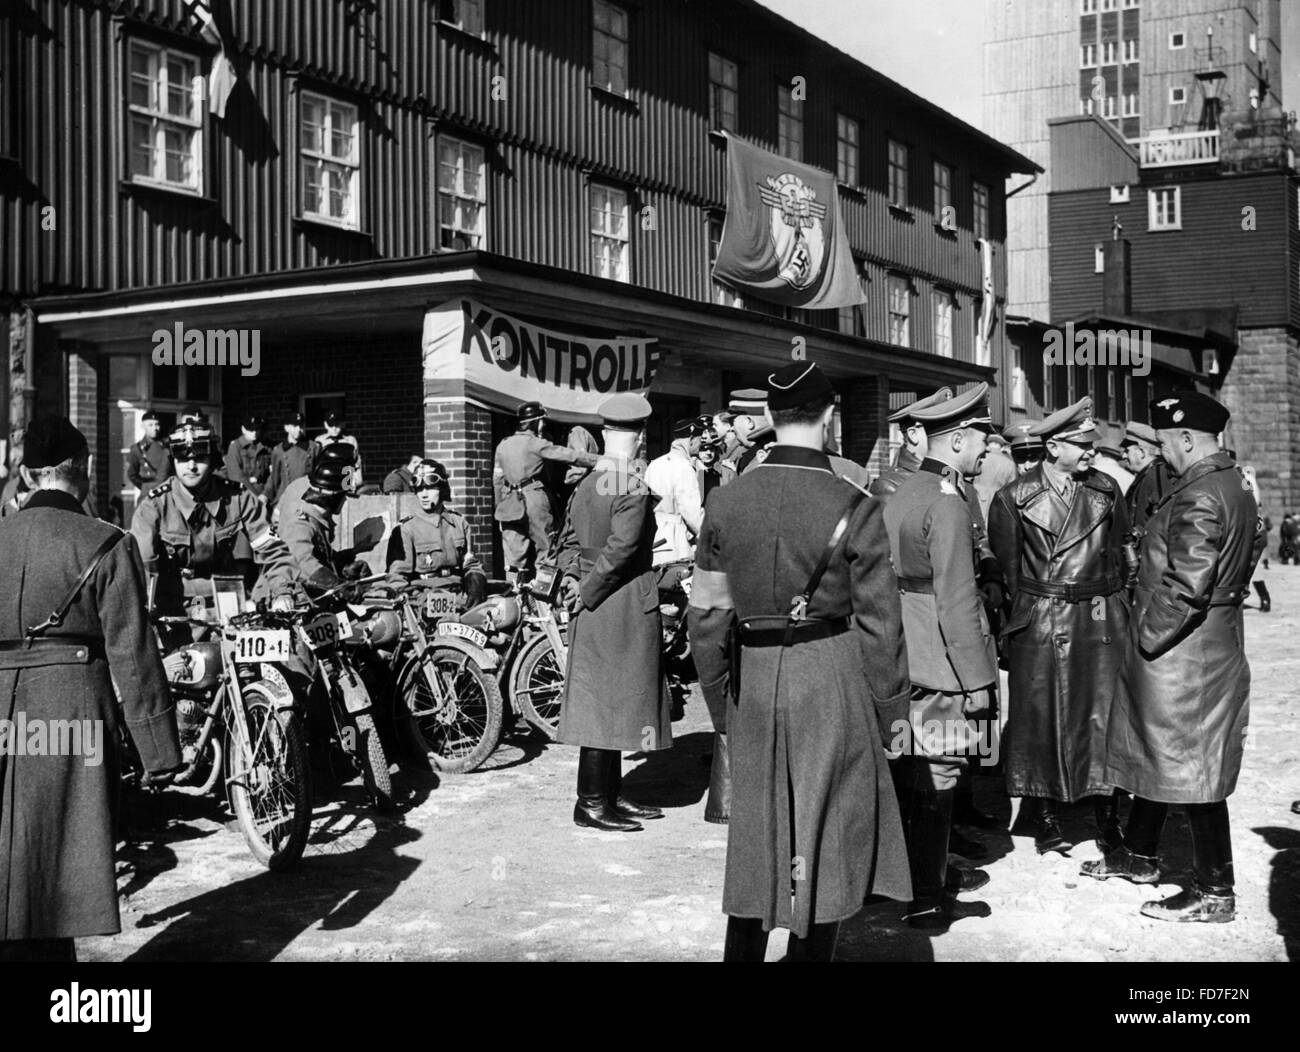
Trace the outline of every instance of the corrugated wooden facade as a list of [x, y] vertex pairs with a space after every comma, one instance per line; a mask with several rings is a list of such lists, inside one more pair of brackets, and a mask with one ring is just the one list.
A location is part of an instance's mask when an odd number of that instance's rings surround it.
[[[437, 21], [435, 0], [366, 3], [337, 0], [239, 0], [214, 5], [234, 42], [243, 76], [224, 119], [205, 117], [206, 172], [202, 198], [134, 187], [126, 179], [124, 96], [125, 43], [135, 35], [168, 42], [209, 62], [216, 49], [201, 40], [182, 0], [26, 0], [3, 22], [5, 103], [16, 159], [0, 173], [0, 289], [20, 296], [175, 284], [364, 260], [415, 257], [435, 251], [432, 163], [438, 134], [465, 136], [490, 148], [487, 250], [531, 262], [589, 273], [586, 183], [594, 178], [625, 186], [639, 209], [653, 208], [654, 229], [634, 232], [630, 280], [640, 286], [701, 301], [709, 299], [707, 215], [725, 206], [726, 145], [710, 131], [707, 113], [707, 52], [715, 50], [740, 64], [738, 132], [774, 149], [777, 86], [804, 77], [804, 161], [834, 170], [837, 112], [861, 121], [861, 190], [839, 195], [853, 250], [866, 265], [864, 336], [886, 339], [885, 269], [914, 278], [913, 343], [931, 349], [930, 286], [956, 293], [955, 356], [973, 361], [973, 313], [981, 280], [972, 230], [972, 179], [990, 187], [993, 239], [1005, 237], [1004, 179], [1020, 162], [996, 144], [748, 0], [638, 0], [624, 4], [630, 14], [629, 93], [625, 100], [591, 89], [591, 0], [486, 0], [482, 39]], [[361, 232], [342, 231], [297, 218], [297, 93], [304, 87], [360, 104], [363, 124]], [[910, 216], [889, 209], [885, 200], [888, 138], [910, 146]], [[932, 166], [936, 157], [952, 167], [958, 230], [950, 236], [934, 228]], [[1000, 245], [995, 266], [998, 297], [1005, 291], [1005, 264]], [[54, 207], [54, 230], [40, 230], [44, 206]], [[815, 323], [834, 328], [835, 312], [824, 312]]]

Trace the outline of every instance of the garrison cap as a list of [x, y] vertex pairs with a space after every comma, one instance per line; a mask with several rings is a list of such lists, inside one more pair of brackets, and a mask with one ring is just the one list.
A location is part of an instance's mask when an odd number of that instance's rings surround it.
[[330, 411], [326, 416], [324, 420], [325, 424], [329, 425], [343, 427], [346, 423], [346, 416], [342, 413], [338, 411]]
[[1212, 434], [1219, 434], [1224, 430], [1230, 418], [1229, 410], [1210, 396], [1194, 391], [1186, 391], [1151, 403], [1151, 423], [1156, 430], [1179, 429], [1184, 428]]
[[731, 392], [728, 410], [733, 413], [743, 415], [761, 415], [767, 403], [768, 395], [766, 391], [759, 389], [741, 389]]
[[523, 424], [547, 418], [547, 412], [540, 402], [534, 401], [528, 401], [520, 404], [517, 409], [517, 424]]
[[[824, 405], [833, 400], [834, 392], [831, 384], [817, 364], [796, 362], [782, 368], [768, 377], [768, 408], [774, 412], [820, 403]], [[755, 440], [752, 433], [750, 439]]]
[[56, 466], [88, 449], [87, 438], [64, 416], [47, 416], [38, 419], [28, 426], [24, 441], [23, 464], [31, 470]]
[[953, 396], [951, 388], [945, 386], [940, 388], [932, 394], [913, 402], [890, 415], [887, 420], [892, 423], [901, 423], [910, 422], [913, 418], [913, 412], [917, 410], [924, 410], [942, 402], [950, 400]]
[[244, 429], [255, 432], [261, 429], [264, 425], [265, 421], [262, 416], [255, 414], [247, 414], [242, 418], [241, 425]]
[[300, 427], [305, 426], [305, 422], [302, 412], [293, 411], [284, 416], [284, 425], [295, 425]]
[[1092, 400], [1090, 396], [1086, 396], [1073, 405], [1056, 412], [1034, 425], [1032, 433], [1046, 439], [1070, 439], [1085, 436], [1092, 436], [1098, 428], [1092, 417]]
[[988, 383], [980, 383], [970, 390], [940, 401], [931, 400], [931, 404], [918, 408], [916, 404], [909, 408], [909, 417], [925, 427], [929, 435], [937, 435], [969, 427], [975, 427], [992, 434], [993, 426], [987, 403], [989, 388]]
[[174, 458], [178, 460], [185, 460], [185, 455], [208, 456], [212, 454], [213, 438], [213, 431], [208, 419], [200, 414], [197, 418], [185, 418], [170, 434], [168, 439]]
[[1122, 445], [1135, 444], [1144, 444], [1154, 447], [1159, 447], [1159, 439], [1154, 429], [1149, 425], [1134, 421], [1129, 421], [1126, 426]]
[[628, 430], [639, 430], [641, 424], [651, 416], [653, 409], [648, 400], [640, 394], [625, 393], [612, 396], [600, 405], [598, 412], [606, 428]]

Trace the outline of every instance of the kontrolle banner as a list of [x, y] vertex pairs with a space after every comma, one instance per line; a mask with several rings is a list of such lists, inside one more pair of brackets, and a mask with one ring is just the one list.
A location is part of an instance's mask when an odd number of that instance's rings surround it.
[[503, 412], [512, 413], [522, 401], [540, 401], [557, 420], [572, 423], [599, 423], [598, 408], [610, 395], [627, 391], [648, 396], [660, 355], [654, 339], [613, 334], [583, 335], [562, 332], [525, 321], [468, 298], [456, 298], [426, 313], [422, 344], [427, 396], [469, 396]]

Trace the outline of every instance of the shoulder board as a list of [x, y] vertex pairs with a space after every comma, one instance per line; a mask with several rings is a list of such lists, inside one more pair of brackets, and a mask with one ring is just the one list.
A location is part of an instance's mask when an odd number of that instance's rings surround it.
[[170, 493], [173, 485], [173, 479], [168, 479], [153, 489], [146, 495], [146, 499], [155, 499], [160, 498]]

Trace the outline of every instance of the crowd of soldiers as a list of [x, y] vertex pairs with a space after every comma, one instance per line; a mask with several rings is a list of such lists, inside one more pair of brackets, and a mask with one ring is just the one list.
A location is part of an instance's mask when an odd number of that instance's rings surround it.
[[[662, 655], [661, 591], [689, 581], [689, 641], [716, 737], [706, 819], [730, 823], [723, 896], [727, 960], [761, 959], [773, 927], [790, 929], [790, 960], [829, 960], [840, 924], [875, 896], [905, 901], [911, 927], [942, 932], [958, 917], [987, 915], [988, 905], [959, 897], [989, 883], [988, 873], [948, 862], [983, 850], [954, 824], [995, 825], [971, 798], [971, 770], [1000, 752], [1007, 795], [1020, 800], [1018, 824], [1043, 855], [1070, 849], [1059, 818], [1062, 805], [1093, 798], [1101, 859], [1083, 864], [1083, 876], [1156, 884], [1161, 833], [1169, 805], [1186, 808], [1192, 832], [1195, 881], [1178, 895], [1142, 906], [1144, 915], [1173, 921], [1231, 921], [1235, 908], [1227, 803], [1239, 771], [1249, 686], [1240, 612], [1265, 535], [1252, 486], [1219, 442], [1229, 411], [1195, 391], [1153, 403], [1150, 426], [1129, 423], [1121, 453], [1135, 476], [1127, 484], [1101, 468], [1090, 399], [999, 435], [991, 424], [985, 384], [956, 395], [945, 388], [895, 413], [904, 441], [895, 465], [877, 480], [833, 449], [834, 390], [817, 365], [796, 363], [769, 376], [766, 388], [734, 392], [727, 411], [686, 421], [664, 456], [644, 461], [648, 400], [619, 394], [600, 407], [600, 437], [574, 426], [564, 446], [547, 439], [547, 411], [537, 402], [519, 406], [516, 432], [498, 446], [492, 476], [508, 577], [527, 578], [552, 561], [572, 616], [559, 741], [580, 748], [574, 823], [623, 834], [664, 813], [622, 794], [622, 755], [671, 748], [672, 718]], [[223, 456], [209, 420], [187, 412], [163, 445], [155, 418], [131, 452], [130, 476], [142, 492], [127, 533], [86, 516], [87, 442], [66, 419], [39, 420], [26, 435], [23, 512], [0, 523], [7, 558], [0, 567], [0, 694], [13, 710], [84, 698], [115, 727], [112, 680], [139, 686], [122, 692], [123, 718], [153, 779], [180, 767], [174, 716], [146, 611], [197, 613], [216, 574], [243, 574], [254, 598], [275, 605], [361, 577], [360, 551], [333, 545], [342, 502], [362, 489], [359, 449], [337, 416], [311, 441], [294, 415], [275, 448], [260, 443], [261, 420], [249, 416]], [[0, 837], [12, 843], [17, 824], [43, 822], [36, 800], [61, 799], [57, 836], [29, 838], [0, 865], [0, 900], [27, 904], [2, 919], [0, 953], [65, 957], [72, 936], [118, 931], [112, 864], [110, 774], [73, 764], [13, 766], [0, 796]], [[416, 492], [419, 508], [393, 529], [384, 564], [391, 570], [456, 575], [473, 603], [487, 588], [464, 518], [447, 507], [447, 471], [417, 452], [384, 479], [383, 492]], [[568, 498], [559, 517], [544, 467], [563, 464]], [[42, 537], [74, 539], [52, 559]], [[61, 887], [95, 889], [71, 904]]]

